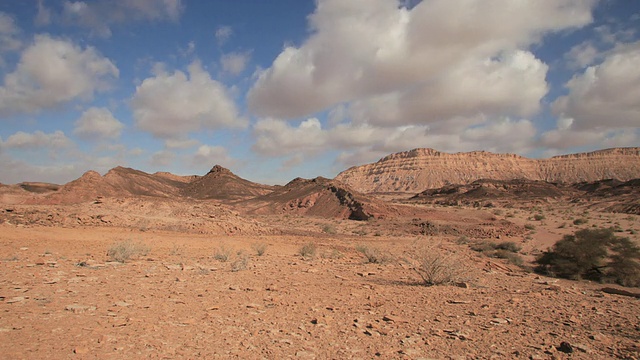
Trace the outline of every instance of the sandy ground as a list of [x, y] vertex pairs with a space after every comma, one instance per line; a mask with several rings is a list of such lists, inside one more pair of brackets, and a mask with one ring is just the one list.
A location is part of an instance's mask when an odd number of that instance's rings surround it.
[[[406, 259], [415, 243], [441, 241], [439, 237], [408, 234], [374, 222], [365, 227], [359, 222], [281, 217], [270, 222], [282, 227], [296, 223], [298, 235], [247, 235], [203, 234], [110, 226], [55, 226], [0, 224], [0, 357], [8, 359], [171, 359], [176, 358], [301, 359], [553, 359], [640, 359], [640, 299], [603, 293], [600, 284], [553, 279], [522, 271], [497, 259], [490, 259], [449, 238], [443, 247], [455, 250], [460, 262], [471, 274], [466, 288], [454, 286], [423, 286]], [[581, 215], [549, 208], [543, 221], [530, 220], [530, 211], [506, 209], [483, 211], [482, 217], [492, 216], [522, 225], [535, 223], [535, 229], [518, 238], [526, 256], [576, 229], [569, 218]], [[148, 253], [121, 263], [111, 261], [107, 253], [114, 245], [128, 241], [148, 247]], [[623, 229], [638, 227], [637, 217], [590, 214], [590, 225], [618, 222]], [[379, 249], [395, 259], [381, 264], [368, 263], [356, 249], [358, 245]], [[299, 253], [303, 244], [313, 243], [318, 248], [314, 257], [303, 258]], [[477, 210], [445, 210], [460, 218], [471, 217]], [[256, 245], [267, 246], [262, 257], [255, 252]], [[322, 233], [323, 223], [336, 227]], [[219, 260], [224, 253], [230, 255], [227, 261]], [[258, 218], [256, 224], [270, 219]]]

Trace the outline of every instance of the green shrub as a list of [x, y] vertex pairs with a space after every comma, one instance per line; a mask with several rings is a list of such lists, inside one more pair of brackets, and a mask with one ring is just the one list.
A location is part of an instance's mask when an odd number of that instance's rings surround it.
[[524, 264], [522, 257], [518, 254], [514, 252], [507, 250], [503, 249], [499, 249], [492, 253], [491, 257], [497, 258], [504, 259], [515, 265], [520, 266]]
[[496, 245], [496, 249], [500, 250], [504, 250], [509, 252], [516, 253], [520, 251], [521, 250], [521, 246], [512, 241], [506, 241], [500, 243]]
[[540, 214], [535, 214], [534, 216], [534, 220], [538, 221], [542, 221], [543, 220], [547, 218], [544, 215]]
[[640, 248], [628, 238], [617, 237], [611, 229], [584, 229], [578, 231], [573, 235], [566, 235], [550, 249], [539, 256], [537, 260], [538, 266], [535, 271], [548, 275], [571, 279], [585, 279], [606, 282], [615, 282], [625, 286], [640, 286]]
[[531, 224], [526, 224], [524, 225], [525, 229], [530, 230], [534, 230], [536, 229], [535, 225]]
[[573, 221], [574, 226], [575, 225], [580, 225], [585, 224], [589, 221], [587, 219], [583, 218], [578, 218]]

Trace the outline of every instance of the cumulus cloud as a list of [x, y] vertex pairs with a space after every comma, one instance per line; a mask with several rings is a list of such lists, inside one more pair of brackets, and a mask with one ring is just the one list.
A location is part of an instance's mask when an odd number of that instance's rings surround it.
[[27, 149], [52, 148], [56, 149], [72, 147], [73, 143], [63, 132], [58, 130], [52, 133], [45, 133], [41, 131], [36, 131], [32, 133], [29, 133], [21, 131], [15, 133], [9, 136], [6, 141], [1, 142], [2, 148]]
[[221, 83], [211, 78], [208, 72], [203, 69], [199, 62], [194, 62], [188, 68], [188, 75], [179, 70], [171, 74], [160, 70], [155, 76], [145, 79], [137, 88], [131, 102], [135, 123], [141, 129], [159, 138], [166, 139], [183, 139], [188, 133], [209, 129], [232, 128], [245, 128], [249, 122], [238, 114], [238, 110], [227, 88]]
[[221, 46], [225, 44], [229, 39], [233, 33], [232, 27], [228, 26], [220, 26], [216, 29], [215, 33], [215, 37], [217, 41], [219, 46]]
[[280, 156], [298, 151], [310, 152], [323, 150], [326, 144], [326, 131], [322, 130], [320, 121], [316, 118], [312, 118], [304, 121], [297, 127], [290, 126], [287, 122], [278, 119], [268, 118], [260, 120], [254, 125], [253, 129], [256, 141], [252, 148], [259, 154]]
[[178, 21], [184, 9], [181, 0], [135, 0], [121, 1], [100, 0], [91, 2], [79, 1], [65, 1], [63, 5], [62, 11], [58, 16], [64, 23], [88, 29], [94, 34], [103, 37], [110, 37], [112, 32], [111, 29], [113, 25], [134, 21], [146, 20], [157, 21]]
[[151, 157], [150, 162], [151, 166], [163, 167], [167, 167], [171, 165], [174, 160], [176, 156], [173, 152], [166, 150], [156, 151]]
[[[396, 1], [378, 0], [354, 1], [326, 0], [318, 2], [316, 11], [309, 18], [313, 34], [299, 47], [287, 46], [268, 69], [263, 70], [248, 95], [249, 107], [257, 115], [284, 118], [297, 118], [346, 102], [386, 101], [408, 111], [387, 114], [388, 118], [376, 119], [391, 124], [425, 121], [440, 116], [448, 116], [460, 109], [464, 114], [481, 113], [526, 116], [538, 109], [540, 100], [547, 90], [545, 79], [547, 68], [525, 48], [537, 42], [547, 33], [585, 25], [591, 21], [591, 11], [594, 1], [565, 0], [550, 2], [479, 1], [456, 2], [442, 0], [424, 1], [409, 10]], [[471, 101], [454, 101], [472, 94]], [[444, 99], [442, 104], [429, 99]]]
[[52, 19], [52, 14], [51, 10], [47, 7], [45, 6], [44, 1], [45, 0], [38, 0], [37, 13], [34, 22], [37, 26], [45, 26], [50, 24]]
[[553, 111], [561, 117], [574, 119], [572, 129], [580, 131], [585, 130], [622, 128], [627, 127], [637, 127], [640, 116], [640, 72], [640, 42], [621, 45], [608, 54], [600, 64], [590, 66], [581, 73], [574, 76], [566, 85], [569, 91], [568, 95], [560, 97], [553, 103]]
[[15, 70], [5, 76], [3, 85], [0, 89], [0, 116], [15, 113], [31, 113], [54, 107], [77, 99], [84, 100], [92, 99], [94, 93], [107, 90], [112, 79], [118, 77], [119, 73], [115, 65], [108, 59], [102, 56], [92, 47], [82, 48], [67, 40], [54, 38], [48, 35], [37, 35], [32, 45], [25, 49]]
[[14, 51], [19, 49], [23, 45], [18, 36], [20, 32], [20, 30], [12, 17], [5, 13], [0, 12], [0, 67], [4, 65], [4, 61], [2, 57], [2, 54], [10, 51]]
[[118, 138], [125, 125], [117, 120], [108, 109], [104, 108], [91, 107], [82, 113], [81, 117], [75, 122], [74, 134], [86, 138]]
[[425, 125], [413, 125], [393, 127], [382, 127], [363, 124], [344, 123], [325, 129], [316, 118], [307, 119], [294, 127], [287, 121], [270, 118], [260, 120], [254, 125], [253, 132], [256, 139], [253, 149], [256, 153], [269, 156], [288, 157], [284, 166], [288, 168], [298, 163], [303, 154], [316, 155], [328, 149], [343, 151], [336, 161], [345, 166], [360, 164], [364, 161], [373, 161], [384, 155], [417, 147], [429, 147], [444, 151], [470, 151], [480, 149], [498, 152], [528, 151], [534, 147], [536, 130], [532, 122], [525, 119], [515, 120], [508, 118], [489, 119], [482, 117], [475, 118], [459, 118], [454, 121], [457, 126], [450, 127], [439, 124], [435, 126]]
[[232, 158], [224, 147], [220, 146], [201, 145], [193, 155], [191, 159], [191, 163], [194, 168], [209, 168], [216, 164], [226, 167], [230, 167], [236, 164], [236, 160]]
[[232, 52], [221, 56], [220, 61], [223, 71], [224, 71], [233, 75], [237, 75], [243, 72], [247, 65], [251, 57], [251, 52], [245, 52], [241, 53], [237, 52]]

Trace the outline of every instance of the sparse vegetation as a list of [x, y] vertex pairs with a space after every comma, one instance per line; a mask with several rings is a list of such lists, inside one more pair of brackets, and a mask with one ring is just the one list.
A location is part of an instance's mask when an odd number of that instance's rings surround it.
[[221, 262], [226, 262], [230, 259], [232, 251], [233, 250], [223, 245], [220, 245], [216, 250], [214, 254], [214, 259], [215, 259]]
[[535, 225], [531, 224], [525, 224], [524, 226], [526, 230], [534, 230], [536, 229]]
[[374, 263], [379, 264], [387, 262], [391, 260], [391, 256], [383, 253], [380, 249], [363, 245], [359, 245], [355, 247], [357, 251], [364, 255], [368, 263]]
[[246, 270], [248, 265], [249, 260], [249, 256], [243, 252], [239, 252], [237, 257], [231, 264], [231, 270], [232, 272], [236, 272], [244, 270]]
[[309, 242], [301, 246], [298, 252], [302, 257], [307, 258], [311, 258], [315, 256], [317, 249], [316, 244], [311, 242]]
[[541, 221], [545, 219], [546, 219], [545, 215], [541, 214], [535, 214], [534, 216], [534, 220], [537, 221]]
[[543, 253], [537, 260], [538, 266], [535, 271], [548, 275], [571, 279], [585, 279], [604, 282], [615, 282], [624, 286], [640, 286], [640, 248], [628, 238], [615, 236], [612, 229], [584, 229], [578, 231], [573, 235], [566, 235], [550, 249]]
[[573, 224], [576, 225], [582, 225], [587, 223], [589, 221], [585, 218], [578, 218], [574, 220], [573, 219]]
[[123, 263], [129, 260], [134, 257], [147, 255], [150, 251], [149, 247], [141, 243], [135, 243], [131, 241], [124, 241], [113, 245], [106, 253], [110, 260]]
[[253, 243], [251, 247], [255, 251], [258, 256], [263, 256], [265, 253], [268, 246], [266, 243]]
[[426, 247], [415, 250], [411, 256], [415, 263], [413, 268], [418, 274], [422, 278], [423, 282], [426, 286], [442, 285], [447, 285], [465, 282], [469, 280], [470, 270], [465, 264], [456, 254], [448, 252], [436, 245]]
[[487, 241], [482, 241], [484, 242], [479, 242], [471, 246], [472, 250], [480, 252], [489, 257], [496, 258], [506, 259], [511, 263], [519, 266], [523, 265], [524, 262], [521, 257], [518, 253], [521, 249], [519, 245], [511, 241], [507, 241], [499, 243], [495, 243]]
[[322, 229], [322, 232], [329, 234], [336, 234], [337, 232], [336, 227], [330, 224], [325, 224]]

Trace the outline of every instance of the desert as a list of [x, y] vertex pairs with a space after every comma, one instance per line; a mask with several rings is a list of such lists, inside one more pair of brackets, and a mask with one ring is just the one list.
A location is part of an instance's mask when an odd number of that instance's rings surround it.
[[[584, 230], [605, 229], [638, 245], [640, 226], [640, 149], [624, 148], [574, 155], [532, 166], [532, 160], [478, 152], [449, 154], [423, 149], [390, 155], [379, 162], [348, 170], [334, 178], [295, 179], [282, 186], [261, 185], [241, 178], [228, 169], [216, 165], [205, 175], [181, 176], [116, 167], [103, 175], [92, 171], [67, 184], [27, 183], [0, 186], [0, 237], [0, 354], [7, 359], [235, 358], [368, 359], [640, 359], [640, 288], [609, 281], [571, 280], [534, 272], [536, 259], [564, 237]], [[445, 175], [427, 180], [443, 157], [455, 158], [459, 178], [440, 184]], [[530, 172], [500, 171], [505, 158]], [[477, 179], [479, 162], [498, 176]], [[566, 178], [536, 176], [540, 174], [569, 174]]]

